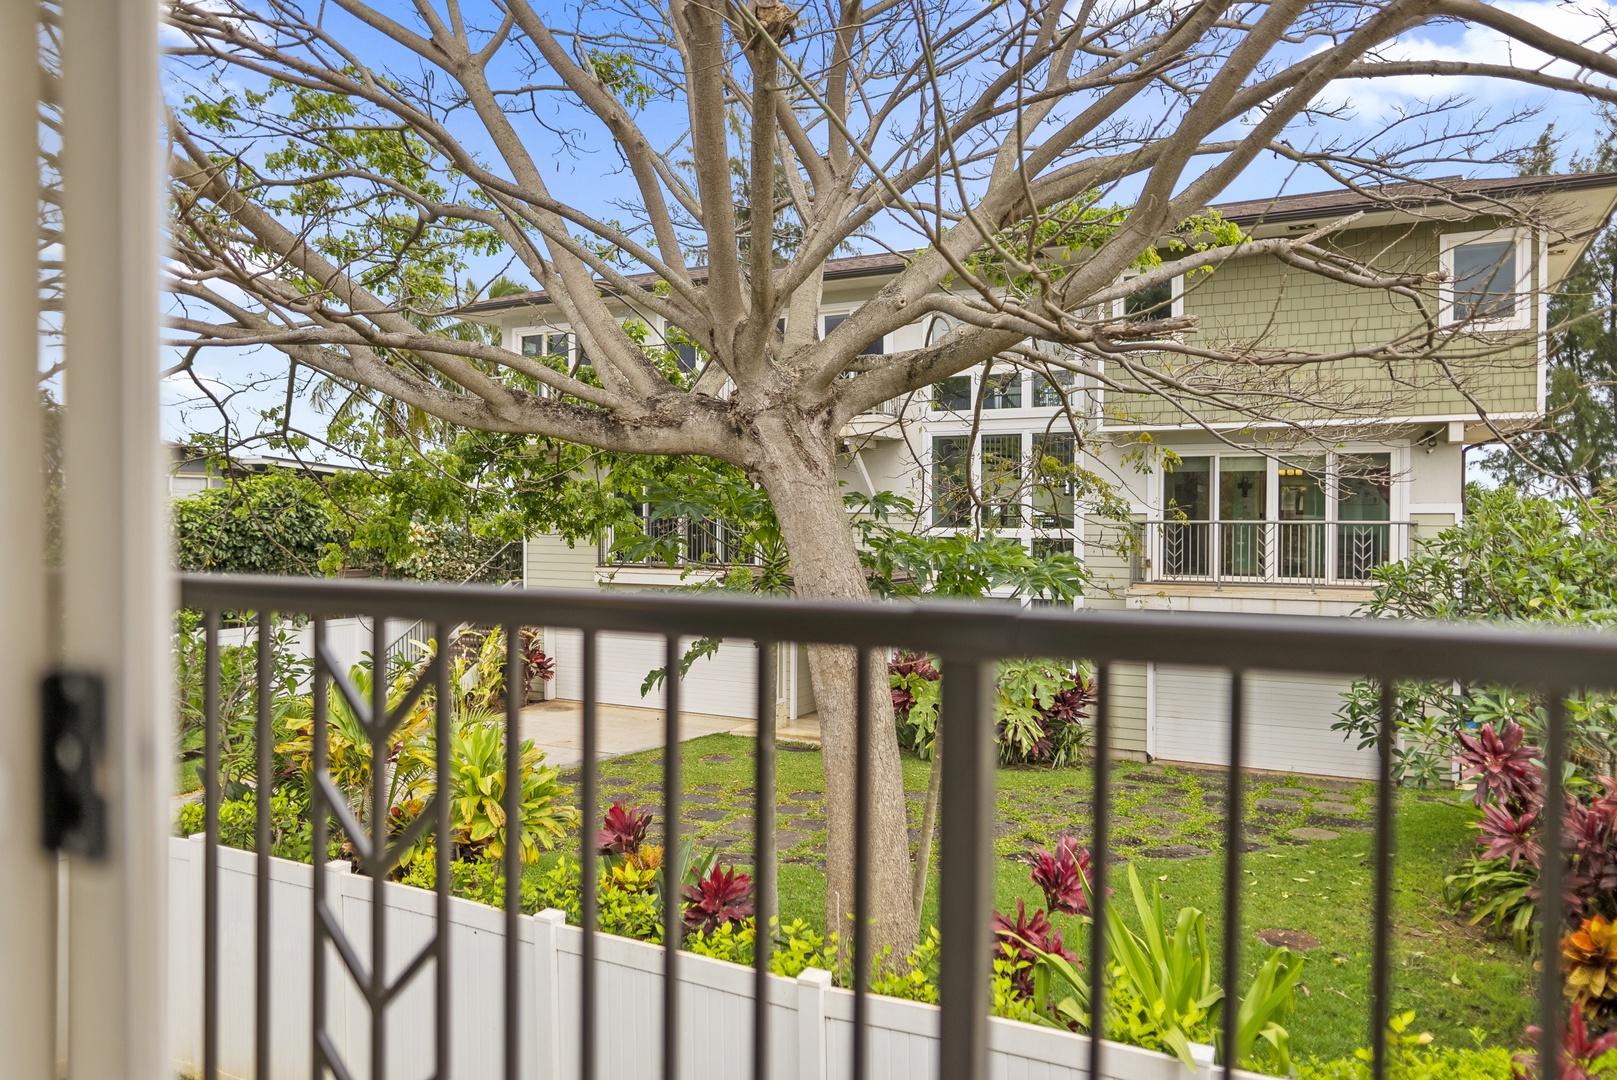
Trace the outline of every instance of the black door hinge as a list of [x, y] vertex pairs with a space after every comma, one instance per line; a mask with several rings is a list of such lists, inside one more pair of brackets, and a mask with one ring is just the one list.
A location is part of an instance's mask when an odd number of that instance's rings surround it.
[[43, 843], [47, 849], [95, 859], [105, 858], [107, 848], [107, 807], [99, 784], [105, 737], [105, 683], [101, 675], [70, 671], [54, 671], [45, 677], [42, 687], [42, 755]]

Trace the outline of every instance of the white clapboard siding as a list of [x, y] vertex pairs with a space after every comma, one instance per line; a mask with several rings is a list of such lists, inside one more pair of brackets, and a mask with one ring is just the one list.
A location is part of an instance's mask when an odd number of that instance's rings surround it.
[[[581, 930], [563, 924], [560, 911], [520, 919], [521, 992], [518, 1007], [524, 1080], [572, 1080], [579, 1075]], [[451, 1079], [482, 1080], [503, 1075], [504, 987], [504, 913], [457, 898], [450, 903]], [[663, 950], [658, 946], [602, 934], [598, 940], [598, 1075], [613, 1080], [666, 1080], [659, 1060]], [[691, 1080], [752, 1080], [753, 973], [737, 965], [681, 953], [679, 964], [680, 1075]], [[270, 1080], [309, 1080], [310, 943], [313, 867], [271, 859], [272, 1044]], [[770, 1080], [851, 1080], [853, 994], [829, 986], [829, 973], [809, 970], [796, 979], [770, 976]], [[244, 1080], [253, 1074], [254, 855], [220, 848], [220, 1075]], [[170, 848], [170, 1033], [177, 1072], [195, 1073], [201, 1061], [203, 879], [201, 838], [173, 838]], [[869, 1000], [870, 1080], [929, 1080], [937, 1074], [940, 1011], [934, 1006], [880, 996]], [[989, 1080], [1086, 1080], [1090, 1040], [1072, 1033], [995, 1019], [990, 1020]], [[434, 1062], [434, 968], [431, 962], [387, 1010], [387, 1075], [390, 1080], [426, 1080]], [[368, 1012], [333, 949], [327, 952], [327, 1029], [353, 1076], [370, 1076]], [[389, 977], [398, 975], [431, 937], [436, 899], [424, 891], [387, 882], [383, 887]], [[363, 964], [369, 966], [373, 883], [335, 862], [323, 868], [332, 912]], [[1107, 1043], [1102, 1080], [1190, 1080], [1191, 1074], [1175, 1059], [1139, 1048]]]
[[[755, 719], [757, 650], [750, 641], [724, 641], [715, 655], [696, 661], [682, 683], [682, 711], [748, 719]], [[599, 664], [597, 691], [600, 703], [636, 707], [661, 708], [665, 699], [660, 685], [642, 697], [640, 690], [648, 672], [665, 667], [665, 640], [660, 636], [602, 632], [598, 637], [597, 655]], [[561, 699], [582, 700], [583, 654], [582, 634], [577, 630], [551, 629], [547, 635], [556, 664], [554, 697]], [[684, 638], [682, 648], [695, 639]]]
[[[1332, 729], [1350, 680], [1322, 676], [1256, 672], [1248, 674], [1246, 688], [1247, 732], [1245, 742], [1245, 766], [1257, 769], [1367, 779], [1377, 775], [1374, 750], [1359, 750], [1357, 740]], [[1163, 760], [1227, 765], [1229, 737], [1228, 717], [1229, 675], [1217, 669], [1158, 665], [1152, 675], [1152, 755]]]

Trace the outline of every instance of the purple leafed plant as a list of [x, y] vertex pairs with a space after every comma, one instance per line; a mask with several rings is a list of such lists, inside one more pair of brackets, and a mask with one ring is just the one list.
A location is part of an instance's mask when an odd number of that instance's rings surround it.
[[[1563, 1032], [1559, 1075], [1564, 1080], [1597, 1080], [1611, 1075], [1610, 1067], [1597, 1067], [1597, 1060], [1617, 1049], [1617, 1031], [1590, 1038], [1581, 1009], [1572, 1008], [1568, 1028]], [[1539, 1053], [1522, 1053], [1513, 1058], [1519, 1068], [1513, 1070], [1517, 1080], [1539, 1080]], [[1526, 1042], [1535, 1047], [1541, 1047], [1542, 1029], [1536, 1025], [1526, 1028]]]
[[1032, 867], [1031, 880], [1043, 890], [1048, 910], [1075, 915], [1089, 914], [1089, 904], [1085, 889], [1090, 882], [1091, 852], [1086, 848], [1080, 847], [1077, 838], [1063, 835], [1058, 842], [1054, 853], [1044, 848], [1037, 849], [1030, 858]]
[[1016, 900], [1016, 916], [1013, 921], [1007, 914], [996, 911], [993, 917], [993, 930], [995, 946], [995, 958], [1023, 962], [1011, 976], [1012, 985], [1022, 995], [1031, 996], [1033, 992], [1032, 961], [1036, 958], [1028, 946], [1059, 956], [1081, 967], [1081, 962], [1076, 953], [1066, 948], [1060, 930], [1049, 922], [1045, 910], [1040, 909], [1029, 915], [1022, 900]]
[[1539, 809], [1528, 809], [1516, 815], [1489, 803], [1483, 807], [1483, 819], [1478, 825], [1481, 832], [1480, 841], [1484, 847], [1482, 858], [1491, 860], [1508, 858], [1513, 871], [1523, 860], [1536, 869], [1540, 866], [1541, 847], [1536, 837]]
[[684, 886], [681, 891], [685, 902], [683, 921], [687, 933], [699, 930], [705, 933], [712, 933], [721, 926], [739, 922], [754, 915], [751, 877], [728, 866], [714, 866], [706, 877], [697, 884]]
[[638, 853], [644, 843], [653, 815], [637, 806], [625, 806], [620, 802], [614, 802], [603, 818], [603, 826], [597, 834], [597, 852], [603, 855], [626, 855]]
[[1484, 724], [1476, 734], [1456, 733], [1462, 749], [1456, 756], [1462, 767], [1462, 780], [1476, 780], [1474, 802], [1483, 806], [1490, 797], [1501, 806], [1518, 810], [1530, 805], [1542, 785], [1542, 771], [1533, 759], [1541, 752], [1538, 747], [1524, 744], [1524, 731], [1515, 721], [1507, 721], [1503, 731], [1496, 734], [1492, 723]]

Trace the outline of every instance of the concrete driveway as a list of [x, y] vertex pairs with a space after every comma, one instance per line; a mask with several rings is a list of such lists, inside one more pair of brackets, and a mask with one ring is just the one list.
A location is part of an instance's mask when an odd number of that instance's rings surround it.
[[[553, 700], [531, 705], [523, 709], [520, 716], [520, 734], [545, 752], [549, 764], [567, 769], [574, 768], [582, 762], [582, 705], [576, 701]], [[598, 739], [597, 754], [599, 760], [664, 746], [664, 712], [658, 709], [599, 704], [597, 708]], [[680, 737], [682, 741], [719, 733], [755, 734], [755, 722], [746, 719], [682, 712], [680, 718]]]

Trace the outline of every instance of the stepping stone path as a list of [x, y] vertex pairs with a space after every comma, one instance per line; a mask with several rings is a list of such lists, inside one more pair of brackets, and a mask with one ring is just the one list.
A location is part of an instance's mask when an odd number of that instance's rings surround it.
[[1190, 815], [1180, 810], [1153, 805], [1146, 805], [1135, 808], [1134, 812], [1143, 817], [1152, 817], [1170, 824], [1178, 824], [1190, 820]]
[[1304, 789], [1289, 787], [1273, 788], [1268, 793], [1270, 797], [1279, 798], [1308, 799], [1315, 796], [1315, 792]]
[[1290, 800], [1274, 798], [1260, 798], [1255, 801], [1255, 806], [1261, 809], [1283, 812], [1294, 812], [1303, 810], [1302, 804]]
[[662, 785], [660, 781], [654, 781], [641, 784], [638, 790], [652, 792], [662, 792]]
[[793, 828], [808, 831], [823, 831], [826, 827], [825, 819], [813, 817], [800, 817], [785, 823]]
[[775, 848], [777, 852], [785, 851], [798, 845], [809, 839], [806, 834], [789, 830], [778, 830], [775, 837]]
[[1340, 834], [1331, 830], [1308, 827], [1290, 829], [1287, 835], [1297, 840], [1306, 841], [1323, 841], [1337, 839]]
[[1345, 818], [1329, 815], [1311, 815], [1306, 819], [1307, 825], [1327, 829], [1361, 831], [1368, 830], [1372, 824], [1367, 820], [1358, 818]]
[[1177, 836], [1177, 831], [1171, 828], [1160, 826], [1147, 826], [1134, 830], [1136, 835], [1150, 840], [1163, 841], [1172, 839]]
[[723, 801], [714, 795], [705, 793], [698, 791], [693, 792], [689, 792], [684, 795], [684, 802], [688, 804], [705, 805], [718, 805]]
[[782, 742], [778, 744], [777, 749], [782, 751], [800, 753], [817, 753], [820, 749], [819, 745], [791, 742]]
[[1277, 948], [1283, 947], [1295, 951], [1306, 951], [1318, 948], [1322, 945], [1319, 939], [1305, 932], [1294, 930], [1273, 928], [1258, 930], [1254, 936], [1265, 945]]
[[721, 753], [717, 753], [703, 756], [700, 761], [711, 764], [720, 764], [734, 761], [736, 759], [732, 755]]
[[605, 787], [618, 788], [628, 788], [633, 786], [633, 781], [626, 777], [612, 777], [601, 780], [601, 785]]
[[822, 797], [822, 793], [815, 791], [794, 791], [788, 796], [791, 800], [799, 802], [819, 802]]
[[1359, 812], [1357, 807], [1346, 803], [1315, 801], [1310, 808], [1316, 813], [1339, 815], [1353, 815]]
[[1185, 844], [1143, 849], [1140, 853], [1144, 857], [1160, 859], [1179, 860], [1202, 857], [1212, 854], [1210, 850], [1202, 847]]
[[685, 816], [691, 819], [710, 822], [722, 821], [729, 817], [730, 811], [726, 809], [715, 807], [696, 807], [685, 811]]

